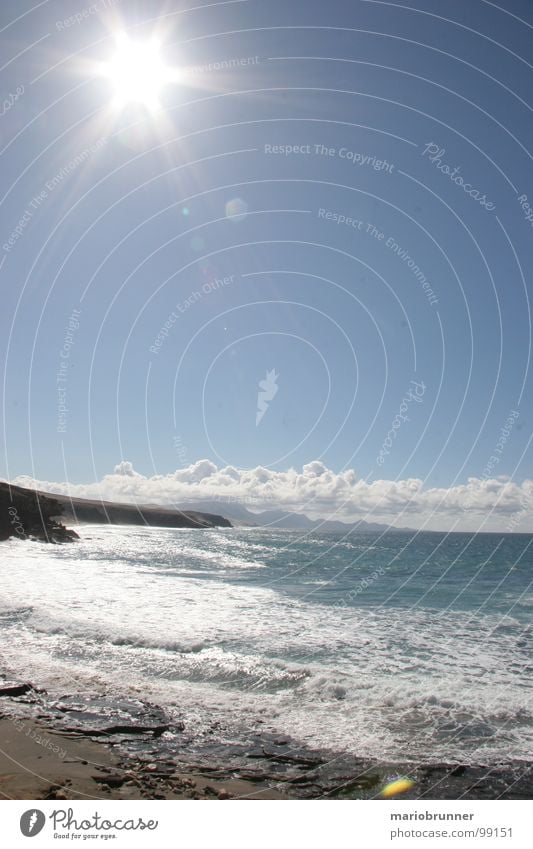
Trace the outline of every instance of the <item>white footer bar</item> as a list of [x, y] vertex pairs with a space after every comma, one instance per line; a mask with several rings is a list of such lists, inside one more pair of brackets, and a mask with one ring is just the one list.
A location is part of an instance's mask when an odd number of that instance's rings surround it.
[[262, 849], [349, 847], [370, 849], [386, 847], [477, 847], [510, 847], [524, 849], [533, 847], [533, 801], [349, 801], [314, 800], [296, 801], [130, 801], [35, 801], [4, 801], [0, 803], [0, 845], [10, 849], [21, 846], [42, 849], [64, 845], [127, 847], [176, 847], [216, 849]]

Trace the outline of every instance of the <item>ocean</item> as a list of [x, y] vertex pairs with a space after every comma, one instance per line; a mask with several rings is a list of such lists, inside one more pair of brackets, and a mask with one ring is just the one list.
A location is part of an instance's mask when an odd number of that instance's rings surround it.
[[0, 570], [0, 670], [11, 678], [28, 681], [45, 692], [50, 706], [70, 698], [71, 705], [149, 703], [186, 729], [165, 732], [156, 743], [162, 749], [218, 750], [241, 745], [253, 734], [285, 735], [305, 748], [388, 762], [495, 764], [533, 761], [533, 639], [532, 536], [492, 534], [388, 533], [320, 534], [268, 529], [169, 530], [134, 527], [81, 526], [79, 544], [53, 546], [12, 539], [2, 544]]

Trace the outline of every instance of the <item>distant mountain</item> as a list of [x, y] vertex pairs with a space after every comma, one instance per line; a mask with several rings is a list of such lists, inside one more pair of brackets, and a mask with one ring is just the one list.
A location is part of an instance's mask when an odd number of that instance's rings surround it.
[[410, 529], [396, 528], [384, 524], [361, 521], [350, 523], [334, 520], [315, 520], [302, 513], [288, 512], [284, 510], [269, 510], [256, 513], [251, 511], [240, 502], [230, 502], [203, 501], [188, 505], [182, 509], [199, 509], [213, 511], [220, 510], [222, 506], [225, 514], [231, 521], [233, 525], [256, 527], [267, 527], [306, 531], [319, 530], [323, 532], [337, 532], [341, 533], [360, 532], [410, 532]]
[[369, 523], [361, 520], [354, 523], [347, 523], [336, 520], [313, 520], [304, 514], [292, 513], [276, 510], [261, 512], [255, 520], [262, 526], [267, 525], [275, 527], [299, 530], [319, 530], [323, 532], [342, 532], [347, 533], [355, 531], [364, 532], [382, 532], [396, 530], [387, 525], [379, 523]]

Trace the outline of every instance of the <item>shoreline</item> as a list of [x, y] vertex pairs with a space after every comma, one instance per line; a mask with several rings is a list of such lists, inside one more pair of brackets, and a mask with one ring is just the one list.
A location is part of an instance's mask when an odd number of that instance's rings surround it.
[[[94, 525], [79, 548], [58, 552], [12, 544], [3, 568], [2, 665], [0, 672], [0, 714], [13, 716], [4, 730], [11, 760], [36, 773], [28, 760], [27, 744], [34, 741], [46, 786], [26, 786], [5, 761], [2, 774], [8, 793], [70, 793], [58, 765], [58, 752], [81, 740], [99, 746], [75, 758], [96, 764], [105, 751], [113, 781], [101, 782], [102, 775], [76, 773], [77, 794], [118, 794], [116, 798], [220, 798], [235, 797], [227, 782], [243, 781], [237, 796], [266, 798], [273, 792], [287, 799], [380, 799], [389, 784], [404, 778], [407, 791], [399, 799], [533, 799], [533, 739], [524, 678], [531, 645], [526, 623], [527, 604], [508, 615], [508, 600], [478, 617], [476, 606], [486, 599], [483, 583], [456, 611], [429, 606], [408, 614], [409, 595], [388, 608], [379, 604], [427, 552], [428, 542], [403, 557], [389, 581], [375, 582], [360, 605], [361, 575], [404, 552], [401, 539], [376, 550], [364, 540], [355, 543], [366, 565], [329, 587], [331, 541], [319, 538], [315, 547], [297, 546], [290, 560], [308, 570], [287, 590], [272, 594], [271, 583], [287, 573], [285, 542], [262, 536], [249, 543], [233, 533], [189, 534], [183, 545], [171, 531], [166, 535]], [[519, 606], [527, 580], [526, 568], [511, 572], [510, 597]], [[443, 575], [439, 562], [415, 587], [425, 599]], [[466, 563], [476, 570], [488, 557], [493, 544], [483, 544]], [[501, 558], [502, 575], [516, 548], [510, 543]], [[354, 555], [350, 544], [339, 560], [349, 568]], [[451, 544], [444, 563], [455, 562], [457, 544]], [[453, 579], [439, 588], [445, 593], [456, 589]], [[310, 551], [320, 564], [308, 566]], [[484, 645], [478, 664], [475, 654]]]
[[438, 763], [383, 763], [332, 752], [309, 750], [295, 741], [266, 733], [222, 753], [218, 741], [213, 739], [213, 753], [190, 750], [182, 741], [173, 752], [158, 740], [170, 726], [154, 724], [162, 719], [156, 706], [142, 705], [137, 717], [130, 717], [130, 725], [113, 725], [113, 718], [106, 713], [107, 729], [99, 728], [96, 715], [90, 711], [99, 703], [98, 697], [88, 706], [86, 718], [69, 718], [69, 709], [63, 706], [59, 720], [48, 711], [41, 694], [28, 684], [14, 685], [0, 679], [0, 799], [51, 800], [109, 799], [286, 800], [291, 799], [384, 800], [382, 790], [392, 781], [404, 776], [412, 780], [412, 788], [394, 800], [533, 799], [533, 763], [519, 762], [482, 766], [470, 764]]

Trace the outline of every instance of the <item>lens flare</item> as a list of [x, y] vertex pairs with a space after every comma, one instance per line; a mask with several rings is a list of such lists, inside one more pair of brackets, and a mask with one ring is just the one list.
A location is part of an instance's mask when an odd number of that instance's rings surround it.
[[389, 783], [382, 789], [381, 794], [383, 798], [391, 798], [406, 792], [415, 786], [415, 781], [406, 777], [401, 777]]
[[248, 211], [248, 205], [242, 198], [235, 198], [228, 201], [225, 206], [225, 214], [227, 218], [236, 222], [242, 221], [246, 218]]

